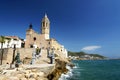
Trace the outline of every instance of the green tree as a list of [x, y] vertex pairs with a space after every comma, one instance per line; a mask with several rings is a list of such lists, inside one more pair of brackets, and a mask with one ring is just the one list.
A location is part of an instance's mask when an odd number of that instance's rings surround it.
[[3, 47], [3, 43], [5, 43], [5, 37], [4, 36], [0, 36], [1, 49], [2, 49], [1, 56], [1, 64], [2, 66], [3, 54], [4, 50]]

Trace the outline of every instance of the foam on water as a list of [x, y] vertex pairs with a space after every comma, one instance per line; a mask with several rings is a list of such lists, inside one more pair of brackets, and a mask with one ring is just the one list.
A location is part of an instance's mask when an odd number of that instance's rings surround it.
[[57, 80], [66, 80], [73, 75], [72, 72], [72, 68], [71, 67], [67, 65], [66, 67], [69, 71], [65, 74], [62, 74], [60, 78]]
[[75, 68], [77, 68], [77, 66], [72, 67]]

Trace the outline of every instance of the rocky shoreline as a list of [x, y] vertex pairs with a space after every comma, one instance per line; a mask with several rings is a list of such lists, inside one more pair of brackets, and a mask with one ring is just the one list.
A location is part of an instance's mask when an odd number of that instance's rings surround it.
[[67, 70], [66, 67], [67, 62], [59, 60], [58, 58], [56, 61], [55, 69], [47, 76], [48, 80], [58, 80], [62, 73], [67, 73], [68, 72], [68, 68]]
[[58, 59], [56, 61], [55, 69], [47, 76], [48, 80], [58, 80], [62, 74], [66, 74], [69, 70], [65, 67], [67, 66], [70, 66], [72, 69], [74, 66], [74, 65], [68, 61], [65, 61]]
[[29, 68], [28, 65], [26, 68], [25, 65], [22, 65], [18, 68], [17, 68], [12, 69], [5, 67], [9, 65], [6, 64], [5, 66], [1, 66], [0, 69], [0, 80], [58, 80], [63, 72], [65, 75], [68, 71], [68, 69], [66, 67], [67, 63], [68, 65], [69, 63], [70, 62], [66, 61], [60, 59], [56, 59], [55, 62], [55, 64], [43, 64], [47, 66], [45, 67], [40, 66], [42, 65], [42, 64], [31, 66], [29, 64]]
[[6, 69], [4, 69], [0, 70], [0, 80], [48, 80], [46, 76], [47, 73], [51, 73], [49, 72], [55, 67], [53, 66], [47, 66], [49, 67], [40, 68], [36, 67], [32, 67], [28, 68], [23, 67], [11, 69], [10, 68]]

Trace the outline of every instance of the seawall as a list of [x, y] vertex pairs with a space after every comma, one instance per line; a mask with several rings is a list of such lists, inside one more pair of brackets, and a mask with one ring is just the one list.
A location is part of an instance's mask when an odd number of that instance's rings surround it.
[[[31, 58], [32, 56], [33, 50], [35, 49], [31, 48], [17, 48], [15, 51], [15, 55], [16, 55], [18, 51], [20, 54], [20, 59], [22, 60], [27, 57], [27, 58]], [[6, 49], [2, 49], [5, 50], [3, 52], [3, 64], [9, 63], [9, 65], [12, 61], [13, 55], [13, 49], [11, 48], [4, 48]], [[0, 61], [1, 59], [2, 50], [1, 48], [0, 51]]]

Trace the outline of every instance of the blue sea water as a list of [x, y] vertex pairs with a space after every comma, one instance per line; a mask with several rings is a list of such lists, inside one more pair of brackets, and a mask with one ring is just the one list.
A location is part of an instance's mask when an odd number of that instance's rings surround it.
[[76, 65], [75, 66], [71, 71], [71, 74], [73, 75], [71, 75], [65, 79], [62, 80], [120, 80], [120, 60], [73, 60], [72, 63]]

